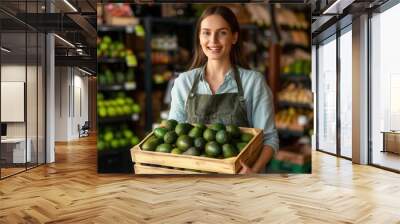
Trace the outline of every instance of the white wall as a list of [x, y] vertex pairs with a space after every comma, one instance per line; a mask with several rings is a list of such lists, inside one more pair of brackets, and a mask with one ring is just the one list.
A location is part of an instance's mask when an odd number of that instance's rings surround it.
[[78, 124], [83, 125], [88, 119], [88, 78], [81, 75], [84, 74], [75, 68], [67, 67], [56, 67], [56, 89], [55, 100], [56, 114], [55, 112], [56, 120], [56, 141], [68, 141], [76, 139], [79, 137], [78, 128]]

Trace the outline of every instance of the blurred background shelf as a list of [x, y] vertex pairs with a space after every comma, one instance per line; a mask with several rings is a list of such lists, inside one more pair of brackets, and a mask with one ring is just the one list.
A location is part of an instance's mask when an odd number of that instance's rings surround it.
[[313, 109], [313, 105], [312, 104], [304, 103], [291, 102], [285, 101], [280, 101], [278, 102], [280, 107], [292, 107], [297, 108], [308, 109], [312, 110]]
[[99, 58], [97, 59], [98, 63], [111, 63], [109, 64], [116, 63], [124, 63], [124, 64], [126, 63], [126, 59], [124, 58]]
[[98, 120], [100, 124], [110, 124], [124, 122], [131, 121], [135, 121], [139, 120], [139, 115], [135, 114], [134, 115], [120, 116], [115, 117], [99, 118]]

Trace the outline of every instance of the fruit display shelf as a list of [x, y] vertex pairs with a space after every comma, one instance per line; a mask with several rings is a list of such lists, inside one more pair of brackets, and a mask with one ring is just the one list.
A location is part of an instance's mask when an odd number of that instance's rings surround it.
[[100, 57], [102, 58], [99, 58], [96, 60], [100, 63], [107, 63], [112, 64], [119, 63], [124, 64], [126, 63], [126, 59], [124, 58], [112, 58]]
[[135, 31], [135, 26], [115, 25], [110, 25], [102, 24], [97, 26], [97, 30], [101, 32], [121, 32], [134, 33]]
[[299, 82], [307, 84], [311, 84], [311, 79], [308, 75], [302, 74], [297, 74], [289, 73], [287, 74], [283, 74], [279, 77], [283, 80], [285, 81], [298, 82]]
[[123, 116], [109, 117], [103, 118], [99, 118], [98, 122], [101, 124], [106, 124], [115, 123], [131, 121], [138, 121], [139, 119], [139, 115], [137, 114], [132, 114], [134, 115]]
[[119, 84], [111, 85], [100, 85], [98, 88], [99, 91], [121, 91], [119, 90], [127, 91], [131, 91], [136, 90], [136, 83], [134, 82], [130, 83]]
[[278, 103], [280, 107], [291, 107], [298, 108], [309, 109], [313, 109], [313, 104], [309, 103], [300, 103], [288, 101], [279, 101]]

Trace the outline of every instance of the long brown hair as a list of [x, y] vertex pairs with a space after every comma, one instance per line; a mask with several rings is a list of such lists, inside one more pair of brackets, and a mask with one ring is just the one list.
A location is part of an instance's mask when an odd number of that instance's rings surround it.
[[195, 33], [194, 54], [192, 62], [189, 69], [192, 69], [200, 67], [206, 64], [207, 58], [202, 49], [200, 43], [199, 35], [201, 23], [205, 18], [211, 15], [219, 15], [228, 23], [232, 33], [238, 33], [238, 38], [236, 43], [232, 46], [230, 54], [230, 58], [232, 66], [239, 66], [244, 68], [249, 69], [249, 67], [246, 61], [243, 56], [242, 49], [242, 39], [240, 33], [240, 29], [239, 24], [235, 15], [228, 7], [222, 6], [211, 6], [204, 10], [202, 14], [199, 18], [196, 25]]

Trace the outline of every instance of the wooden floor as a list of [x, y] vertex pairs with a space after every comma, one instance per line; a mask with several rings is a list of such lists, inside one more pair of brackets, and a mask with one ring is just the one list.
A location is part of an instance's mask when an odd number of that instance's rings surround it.
[[376, 150], [373, 154], [373, 163], [378, 165], [386, 167], [397, 170], [400, 170], [400, 154], [398, 154], [390, 152], [381, 152], [380, 150]]
[[341, 159], [321, 153], [313, 152], [313, 174], [282, 176], [278, 175], [216, 178], [210, 177], [139, 177], [131, 175], [97, 175], [96, 170], [96, 160], [95, 137], [90, 137], [78, 142], [74, 142], [67, 145], [57, 145], [55, 164], [40, 167], [0, 181], [0, 223], [165, 223], [315, 223], [400, 223], [400, 175], [368, 166], [352, 165], [350, 161]]

